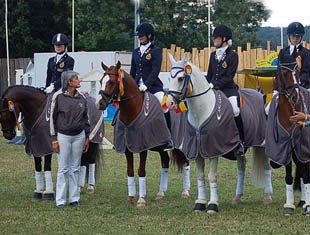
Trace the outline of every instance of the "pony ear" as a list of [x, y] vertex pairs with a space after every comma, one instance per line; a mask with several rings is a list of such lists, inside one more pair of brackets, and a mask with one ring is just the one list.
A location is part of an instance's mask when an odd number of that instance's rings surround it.
[[101, 61], [101, 65], [104, 71], [106, 71], [108, 68], [108, 66], [107, 66], [102, 62]]
[[184, 63], [185, 65], [188, 61], [188, 54], [186, 53], [185, 52], [182, 60], [184, 61]]
[[168, 52], [169, 59], [171, 64], [175, 64], [176, 62], [173, 56], [169, 53]]
[[121, 68], [121, 63], [118, 59], [117, 65], [116, 63], [116, 68], [119, 69]]

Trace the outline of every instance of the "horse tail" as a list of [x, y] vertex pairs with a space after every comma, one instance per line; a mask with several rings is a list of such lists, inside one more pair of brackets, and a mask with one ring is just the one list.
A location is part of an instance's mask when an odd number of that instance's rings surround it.
[[298, 160], [296, 163], [296, 168], [294, 180], [293, 185], [293, 189], [296, 190], [301, 191], [301, 185], [300, 178], [302, 178], [302, 171], [303, 171], [301, 163]]
[[184, 154], [181, 150], [174, 148], [171, 152], [171, 159], [172, 165], [176, 165], [179, 172], [182, 172], [184, 166], [189, 164], [189, 162], [186, 158]]
[[269, 165], [268, 158], [265, 154], [264, 149], [263, 147], [253, 147], [253, 157], [252, 176], [252, 184], [257, 187], [262, 188], [264, 187], [265, 183], [265, 170], [269, 169]]

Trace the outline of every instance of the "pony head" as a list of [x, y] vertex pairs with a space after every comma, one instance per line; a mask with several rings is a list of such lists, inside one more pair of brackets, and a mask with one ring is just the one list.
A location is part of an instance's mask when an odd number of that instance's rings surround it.
[[16, 113], [14, 105], [14, 103], [6, 98], [0, 98], [0, 122], [3, 135], [6, 139], [10, 140], [14, 138], [16, 134], [15, 127], [16, 129]]
[[[124, 72], [121, 68], [121, 63], [119, 60], [115, 66], [111, 66], [109, 67], [102, 62], [101, 64], [103, 69], [105, 72], [100, 82], [102, 87], [102, 88], [99, 93], [100, 94], [102, 98], [98, 103], [101, 110], [106, 107], [108, 103], [110, 103], [114, 101], [120, 101], [121, 96], [124, 94], [123, 79]], [[104, 86], [103, 86], [102, 82], [107, 75], [108, 75], [108, 79], [106, 81]]]
[[294, 61], [286, 63], [279, 64], [278, 69], [278, 76], [277, 76], [279, 87], [280, 94], [284, 95], [291, 104], [292, 106], [296, 105], [299, 101], [300, 92], [299, 89], [299, 78], [301, 66], [301, 59], [299, 55]]

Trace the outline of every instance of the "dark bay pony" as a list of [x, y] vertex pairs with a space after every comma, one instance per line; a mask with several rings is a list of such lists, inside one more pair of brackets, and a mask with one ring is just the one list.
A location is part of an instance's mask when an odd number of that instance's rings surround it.
[[[145, 97], [146, 94], [140, 92], [136, 83], [132, 77], [128, 73], [121, 69], [121, 63], [119, 62], [114, 66], [109, 67], [102, 63], [102, 67], [105, 72], [104, 77], [108, 75], [110, 79], [107, 81], [105, 86], [103, 85], [104, 90], [101, 90], [102, 99], [98, 102], [100, 107], [105, 107], [107, 103], [117, 102], [119, 106], [119, 121], [117, 121], [114, 129], [114, 144], [117, 151], [116, 135], [119, 135], [119, 128], [117, 128], [117, 123], [120, 121], [126, 126], [122, 129], [130, 128], [131, 124], [136, 122], [136, 120], [143, 108], [145, 113], [145, 107], [143, 106]], [[127, 202], [133, 205], [136, 192], [136, 188], [134, 176], [134, 154], [129, 149], [127, 144], [123, 151], [118, 152], [125, 152], [127, 162], [128, 192]], [[145, 166], [146, 168], [147, 150], [144, 150], [140, 152], [140, 159], [138, 172], [139, 178], [139, 199], [137, 202], [137, 207], [144, 207], [146, 203], [145, 199], [146, 191], [146, 184], [145, 179], [146, 173]], [[156, 195], [155, 199], [159, 199], [163, 198], [167, 189], [168, 182], [169, 154], [161, 148], [158, 147], [152, 150], [159, 152], [161, 159], [161, 164], [162, 168], [161, 173], [160, 191]], [[183, 179], [183, 190], [182, 197], [187, 198], [189, 195], [189, 164], [184, 155], [175, 148], [171, 153], [180, 155], [177, 159], [183, 159], [177, 162], [179, 169], [183, 169], [184, 176]], [[136, 145], [140, 145], [137, 134], [136, 138], [128, 141], [132, 142]], [[161, 108], [158, 103], [159, 109], [158, 109], [161, 113]], [[151, 135], [149, 132], [145, 138]], [[161, 129], [156, 130], [160, 133]], [[151, 119], [151, 116], [146, 117]]]
[[[38, 146], [42, 151], [38, 154], [35, 155], [33, 151], [27, 147], [30, 142], [28, 141], [33, 141], [34, 139], [30, 137], [34, 130], [33, 129], [34, 125], [37, 125], [37, 120], [45, 109], [47, 102], [47, 94], [40, 89], [28, 86], [16, 85], [8, 88], [1, 97], [0, 102], [0, 121], [4, 138], [9, 140], [14, 138], [16, 134], [16, 126], [20, 127], [23, 126], [23, 131], [26, 136], [25, 150], [29, 154], [33, 153], [35, 166], [36, 189], [33, 195], [33, 200], [42, 199], [54, 199], [54, 194], [51, 170], [52, 147], [49, 137], [49, 125], [45, 123], [45, 124], [38, 126], [41, 128], [36, 128], [36, 133], [42, 133], [44, 138], [34, 141], [34, 145]], [[95, 145], [91, 144], [89, 152], [93, 155], [99, 156], [99, 144]], [[42, 156], [44, 156], [44, 175], [42, 169]], [[18, 119], [20, 112], [22, 115], [22, 121], [18, 123]], [[46, 121], [48, 121], [49, 116], [47, 112]], [[45, 189], [44, 186], [44, 176], [45, 178]]]
[[[294, 189], [301, 186], [302, 198], [298, 205], [304, 207], [304, 214], [310, 215], [310, 164], [310, 147], [309, 143], [310, 131], [306, 129], [301, 129], [295, 123], [290, 121], [290, 117], [293, 116], [295, 111], [308, 113], [309, 107], [309, 91], [299, 86], [299, 75], [302, 62], [298, 59], [290, 63], [284, 63], [279, 65], [277, 74], [279, 95], [274, 97], [271, 104], [271, 109], [268, 118], [266, 136], [266, 153], [271, 160], [271, 167], [278, 168], [283, 165], [285, 166], [286, 200], [283, 211], [284, 215], [291, 215], [295, 212], [294, 197]], [[296, 174], [295, 181], [292, 175], [292, 161], [296, 166]]]

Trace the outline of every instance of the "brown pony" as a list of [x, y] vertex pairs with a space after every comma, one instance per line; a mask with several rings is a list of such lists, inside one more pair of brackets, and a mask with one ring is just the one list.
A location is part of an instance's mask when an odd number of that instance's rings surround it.
[[[278, 100], [278, 107], [275, 112], [275, 118], [278, 118], [280, 124], [286, 131], [290, 139], [287, 145], [290, 145], [285, 166], [285, 170], [286, 174], [285, 178], [286, 186], [286, 202], [284, 205], [284, 215], [292, 215], [295, 210], [293, 188], [295, 189], [300, 186], [300, 180], [302, 179], [305, 185], [310, 183], [310, 172], [309, 161], [301, 160], [297, 150], [298, 143], [300, 142], [300, 138], [304, 137], [305, 135], [294, 122], [290, 121], [290, 117], [301, 111], [304, 105], [303, 92], [308, 92], [299, 86], [299, 78], [301, 63], [298, 59], [290, 63], [279, 64], [277, 77], [278, 81], [278, 89], [279, 93]], [[280, 126], [273, 125], [273, 129], [276, 141], [280, 144], [282, 138], [278, 135]], [[310, 205], [304, 205], [304, 214], [310, 215]], [[292, 173], [292, 162], [294, 162], [296, 166], [296, 175], [294, 180]], [[274, 169], [279, 167], [283, 164], [278, 164], [271, 161], [271, 165]], [[307, 195], [306, 198], [299, 202], [298, 206], [303, 206], [305, 199], [307, 203]], [[301, 183], [301, 189], [303, 195], [304, 191], [304, 185]], [[269, 156], [272, 161], [275, 159], [275, 156]], [[293, 179], [294, 181], [294, 188], [293, 185]]]
[[[100, 91], [102, 98], [99, 102], [100, 107], [106, 107], [107, 103], [117, 102], [119, 106], [119, 120], [127, 126], [131, 124], [141, 112], [144, 100], [144, 93], [140, 92], [136, 83], [132, 77], [128, 73], [121, 69], [121, 63], [119, 62], [114, 66], [109, 67], [102, 63], [102, 67], [105, 72], [104, 76], [108, 75], [110, 79], [107, 82], [104, 89]], [[137, 207], [144, 207], [146, 202], [144, 197], [140, 195], [146, 194], [146, 185], [145, 181], [146, 171], [145, 169], [147, 156], [147, 150], [140, 152], [140, 159], [138, 171], [139, 179], [139, 199], [137, 203]], [[128, 192], [127, 202], [133, 205], [135, 195], [134, 164], [133, 153], [129, 151], [127, 146], [125, 152], [127, 162]], [[169, 154], [160, 147], [151, 149], [160, 153], [162, 170], [160, 191], [156, 195], [155, 199], [160, 199], [164, 197], [164, 194], [167, 187], [168, 178], [162, 182], [163, 176], [163, 169], [169, 170]], [[172, 154], [178, 154], [177, 160], [181, 159], [183, 160], [177, 163], [179, 169], [183, 167], [189, 167], [189, 163], [181, 151], [174, 149]], [[184, 187], [183, 197], [189, 197], [188, 189]], [[189, 174], [186, 180], [189, 181]], [[117, 131], [115, 128], [114, 133]]]
[[[10, 140], [14, 138], [16, 134], [16, 125], [20, 128], [23, 126], [23, 131], [26, 136], [26, 141], [31, 141], [29, 137], [35, 124], [43, 111], [47, 103], [47, 95], [43, 90], [29, 86], [17, 85], [8, 88], [0, 98], [0, 119], [3, 135], [6, 139]], [[54, 195], [52, 178], [51, 167], [52, 150], [49, 130], [49, 125], [44, 124], [40, 125], [39, 132], [44, 133], [43, 136], [47, 137], [44, 141], [43, 139], [33, 144], [40, 146], [46, 146], [42, 152], [42, 155], [34, 157], [36, 176], [36, 189], [33, 194], [33, 200], [41, 199], [54, 200]], [[83, 154], [82, 159], [86, 158], [85, 162], [87, 162], [95, 157], [96, 164], [98, 163], [100, 154], [99, 148], [99, 144], [92, 143], [87, 153]], [[42, 169], [42, 156], [44, 156], [44, 175]], [[22, 120], [20, 123], [18, 119], [20, 112], [22, 115]], [[29, 154], [33, 151], [28, 151], [26, 146], [25, 148], [26, 152]], [[45, 178], [45, 191], [44, 188], [44, 176]]]

